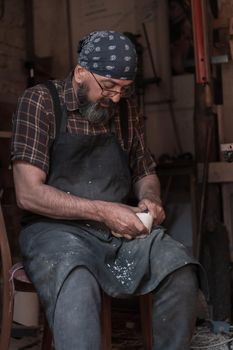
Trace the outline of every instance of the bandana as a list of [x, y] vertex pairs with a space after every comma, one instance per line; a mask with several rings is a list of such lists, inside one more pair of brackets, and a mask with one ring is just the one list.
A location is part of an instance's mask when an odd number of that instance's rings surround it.
[[84, 38], [79, 42], [78, 55], [79, 53], [78, 64], [90, 71], [99, 75], [114, 79], [127, 80], [134, 80], [137, 69], [137, 56], [135, 47], [131, 40], [121, 33], [113, 31], [100, 31], [96, 32], [93, 32]]

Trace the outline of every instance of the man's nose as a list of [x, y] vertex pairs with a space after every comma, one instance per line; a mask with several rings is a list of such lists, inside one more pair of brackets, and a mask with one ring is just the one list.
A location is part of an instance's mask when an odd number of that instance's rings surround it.
[[112, 102], [117, 103], [120, 101], [121, 97], [120, 93], [116, 94], [115, 96], [111, 97]]

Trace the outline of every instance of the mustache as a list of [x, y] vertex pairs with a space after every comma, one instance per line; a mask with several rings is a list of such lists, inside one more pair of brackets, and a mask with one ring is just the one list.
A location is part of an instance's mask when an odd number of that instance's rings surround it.
[[110, 98], [105, 97], [101, 97], [98, 101], [94, 102], [90, 101], [87, 95], [89, 89], [86, 85], [82, 84], [79, 88], [77, 94], [79, 106], [79, 111], [83, 118], [94, 124], [97, 123], [105, 123], [111, 119], [115, 112], [117, 107], [117, 104], [113, 102]]
[[78, 92], [79, 105], [84, 106], [92, 104], [98, 107], [99, 106], [101, 106], [101, 104], [111, 108], [112, 106], [113, 108], [116, 104], [109, 98], [105, 97], [102, 96], [97, 102], [93, 102], [89, 101], [88, 96], [87, 98], [88, 87], [83, 84], [82, 84], [79, 89]]
[[110, 109], [115, 107], [116, 106], [116, 102], [115, 104], [111, 99], [104, 97], [100, 99], [96, 102], [96, 105], [100, 107], [101, 108], [110, 108]]

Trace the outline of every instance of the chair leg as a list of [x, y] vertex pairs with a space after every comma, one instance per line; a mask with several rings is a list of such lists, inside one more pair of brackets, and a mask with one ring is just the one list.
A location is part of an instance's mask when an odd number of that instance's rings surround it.
[[3, 294], [2, 315], [1, 326], [0, 345], [0, 349], [3, 350], [8, 350], [9, 348], [11, 332], [12, 325], [13, 309], [13, 292], [11, 287], [10, 282], [3, 285]]
[[140, 299], [140, 312], [141, 326], [143, 339], [144, 345], [145, 350], [152, 350], [152, 308], [153, 304], [152, 295], [150, 292], [149, 294], [143, 295], [139, 297]]
[[102, 296], [101, 318], [102, 328], [102, 349], [105, 350], [109, 350], [111, 349], [112, 341], [112, 329], [111, 310], [111, 297], [106, 294], [103, 291]]
[[52, 339], [53, 339], [51, 330], [50, 329], [46, 318], [44, 315], [44, 323], [43, 336], [41, 350], [51, 350], [52, 348]]

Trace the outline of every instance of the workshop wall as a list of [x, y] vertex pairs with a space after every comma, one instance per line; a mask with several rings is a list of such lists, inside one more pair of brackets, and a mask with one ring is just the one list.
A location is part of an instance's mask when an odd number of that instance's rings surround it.
[[[222, 119], [223, 139], [224, 143], [233, 143], [233, 117], [232, 119], [233, 113], [233, 64], [232, 59], [231, 61], [222, 65], [223, 89], [223, 114]], [[228, 55], [230, 59], [229, 46], [229, 39], [230, 41], [229, 32], [229, 22], [232, 17], [233, 19], [233, 2], [230, 0], [218, 0], [219, 6], [219, 18], [221, 19], [222, 25], [220, 31], [220, 35], [224, 36], [224, 42], [222, 42], [222, 46], [224, 51], [223, 53]], [[233, 57], [230, 58], [233, 59]]]
[[[68, 27], [67, 1], [63, 0], [52, 0], [48, 1], [44, 0], [33, 0], [34, 22], [35, 53], [35, 55], [38, 59], [38, 63], [43, 71], [50, 69], [50, 76], [54, 78], [64, 78], [68, 73], [70, 68], [69, 66]], [[45, 65], [48, 60], [50, 64]]]
[[[50, 76], [56, 78], [64, 78], [75, 65], [77, 42], [82, 36], [91, 31], [104, 28], [131, 32], [140, 36], [138, 40], [143, 49], [143, 75], [145, 79], [153, 79], [155, 74], [152, 64], [149, 50], [143, 29], [143, 23], [146, 28], [156, 74], [162, 79], [159, 85], [153, 84], [145, 85], [144, 106], [140, 111], [146, 116], [146, 127], [148, 144], [157, 159], [163, 152], [174, 156], [181, 151], [193, 153], [194, 146], [193, 137], [193, 102], [194, 79], [192, 74], [183, 74], [176, 76], [171, 74], [168, 19], [169, 15], [166, 1], [152, 0], [146, 0], [142, 2], [137, 0], [120, 0], [116, 2], [90, 0], [70, 0], [70, 8], [67, 8], [67, 0], [33, 0], [34, 13], [34, 42], [36, 58], [42, 72], [49, 69]], [[24, 1], [9, 0], [4, 2], [4, 12], [0, 14], [0, 102], [15, 104], [18, 97], [23, 91], [27, 84], [28, 72], [25, 68], [26, 54], [26, 30]], [[225, 136], [225, 142], [232, 142], [232, 133], [233, 125], [231, 114], [233, 109], [232, 88], [231, 78], [233, 73], [233, 67], [230, 62], [223, 66], [224, 103], [223, 110], [223, 121]], [[233, 15], [233, 6], [231, 0], [219, 0], [219, 15], [227, 20]], [[173, 108], [177, 130], [175, 130], [168, 101], [174, 101]], [[181, 147], [177, 147], [177, 136], [180, 142]]]
[[[143, 78], [152, 81], [156, 73], [161, 79], [159, 86], [154, 83], [145, 85], [144, 102], [140, 112], [146, 117], [148, 143], [156, 157], [163, 152], [176, 153], [176, 141], [166, 101], [170, 100], [173, 96], [169, 44], [168, 10], [166, 1], [154, 1], [148, 0], [141, 2], [134, 0], [120, 0], [116, 2], [110, 2], [106, 0], [99, 1], [71, 0], [69, 9], [65, 0], [60, 0], [58, 5], [58, 0], [33, 0], [34, 26], [35, 69], [42, 75], [49, 71], [49, 77], [56, 78], [64, 78], [76, 63], [76, 52], [78, 40], [84, 35], [91, 31], [103, 28], [129, 32], [140, 35], [138, 39], [143, 49]], [[26, 31], [31, 29], [27, 26], [25, 15], [24, 1], [10, 0], [4, 2], [5, 6], [4, 13], [0, 23], [0, 48], [1, 52], [0, 65], [0, 101], [16, 103], [18, 97], [26, 87], [29, 72], [25, 69], [26, 53]], [[148, 36], [148, 43], [146, 40], [143, 25]], [[166, 143], [164, 139], [164, 129], [166, 133]], [[176, 117], [179, 124], [179, 113]]]
[[4, 6], [1, 6], [0, 19], [0, 102], [11, 103], [15, 103], [18, 96], [22, 91], [26, 84], [26, 79], [25, 72], [23, 68], [25, 59], [25, 29], [24, 6], [24, 2], [16, 0], [9, 0], [4, 2]]

